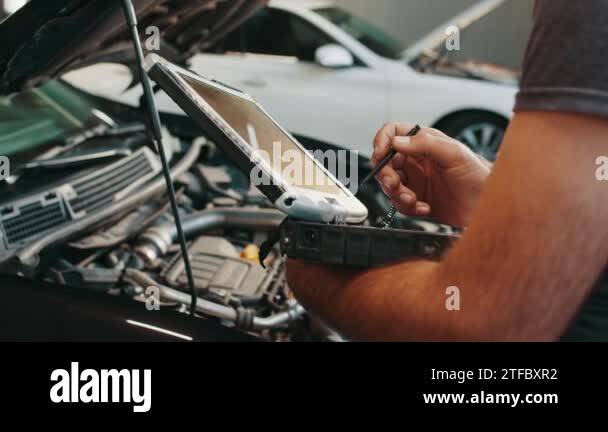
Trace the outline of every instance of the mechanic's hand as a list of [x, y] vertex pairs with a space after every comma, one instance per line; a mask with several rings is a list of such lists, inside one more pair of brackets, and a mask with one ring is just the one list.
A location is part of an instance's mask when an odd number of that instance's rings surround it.
[[414, 216], [431, 216], [439, 222], [459, 227], [467, 226], [473, 210], [477, 204], [483, 187], [491, 171], [491, 164], [472, 152], [467, 146], [435, 129], [423, 128], [416, 137], [404, 137], [416, 125], [407, 123], [392, 123], [385, 126], [379, 131], [374, 141], [374, 154], [372, 160], [374, 166], [387, 156], [392, 147], [400, 153], [379, 173], [378, 178], [384, 191], [399, 211], [405, 215]]

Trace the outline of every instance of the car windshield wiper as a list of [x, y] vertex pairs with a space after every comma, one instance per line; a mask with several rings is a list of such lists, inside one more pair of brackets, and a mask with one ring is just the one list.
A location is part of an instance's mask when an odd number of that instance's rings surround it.
[[128, 149], [114, 149], [116, 150], [92, 151], [93, 152], [69, 156], [61, 156], [47, 159], [31, 161], [22, 166], [22, 170], [25, 171], [40, 169], [60, 169], [79, 168], [103, 162], [108, 162], [131, 155], [133, 153]]
[[2, 182], [12, 185], [18, 182], [23, 175], [41, 169], [60, 169], [79, 168], [97, 164], [104, 162], [109, 162], [133, 154], [130, 149], [91, 150], [90, 152], [79, 152], [78, 154], [68, 155], [66, 154], [85, 143], [95, 139], [107, 137], [115, 137], [143, 132], [147, 130], [145, 124], [141, 123], [136, 123], [117, 127], [103, 124], [64, 138], [64, 145], [56, 147], [47, 152], [41, 158], [33, 160], [22, 165], [9, 177]]
[[116, 127], [111, 127], [107, 125], [100, 125], [96, 127], [82, 131], [78, 133], [65, 138], [65, 146], [62, 152], [68, 151], [81, 144], [97, 138], [113, 137], [127, 135], [135, 133], [146, 132], [147, 130], [146, 125], [142, 123], [136, 123], [132, 124]]
[[7, 178], [2, 180], [0, 184], [5, 183], [9, 185], [14, 185], [23, 178], [42, 170], [63, 170], [85, 168], [103, 163], [107, 163], [132, 155], [131, 149], [112, 149], [110, 150], [103, 150], [80, 153], [76, 155], [59, 156], [30, 161], [19, 167], [17, 171]]

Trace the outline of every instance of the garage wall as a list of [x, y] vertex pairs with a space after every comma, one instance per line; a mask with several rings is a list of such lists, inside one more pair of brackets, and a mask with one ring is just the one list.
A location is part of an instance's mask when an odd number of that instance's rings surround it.
[[[508, 0], [504, 5], [483, 20], [475, 24], [466, 32], [461, 41], [461, 56], [483, 60], [519, 69], [530, 30], [533, 0]], [[477, 0], [335, 0], [340, 5], [371, 21], [386, 30], [405, 44], [411, 44], [423, 35], [458, 14], [465, 8], [475, 4]]]

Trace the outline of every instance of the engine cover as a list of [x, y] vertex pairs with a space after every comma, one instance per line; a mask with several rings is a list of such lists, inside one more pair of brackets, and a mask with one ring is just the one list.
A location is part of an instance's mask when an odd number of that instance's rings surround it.
[[[202, 295], [206, 293], [226, 303], [236, 298], [243, 303], [260, 301], [272, 286], [274, 277], [273, 272], [266, 272], [259, 264], [241, 259], [237, 250], [229, 241], [216, 237], [200, 237], [190, 246], [189, 251], [196, 290]], [[178, 254], [169, 264], [163, 272], [164, 278], [167, 284], [188, 293], [188, 282], [181, 254]]]

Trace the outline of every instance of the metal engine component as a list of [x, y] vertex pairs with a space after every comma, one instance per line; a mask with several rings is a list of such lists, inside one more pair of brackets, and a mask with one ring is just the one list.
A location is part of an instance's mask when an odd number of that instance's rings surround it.
[[81, 238], [70, 243], [71, 247], [82, 250], [107, 248], [116, 247], [122, 242], [126, 241], [129, 237], [136, 234], [142, 227], [146, 227], [156, 218], [160, 217], [166, 210], [167, 204], [165, 199], [156, 199], [152, 201], [144, 204], [139, 208], [128, 214], [111, 226], [96, 232], [88, 236]]
[[[189, 249], [197, 292], [202, 297], [212, 298], [222, 303], [227, 304], [235, 300], [242, 304], [254, 304], [259, 302], [266, 296], [273, 296], [281, 286], [282, 280], [277, 280], [276, 276], [282, 268], [282, 264], [267, 272], [258, 264], [241, 258], [236, 248], [227, 240], [217, 237], [200, 237], [191, 245]], [[167, 266], [162, 275], [168, 285], [183, 291], [187, 290], [187, 281], [183, 262], [179, 253]]]
[[[149, 183], [127, 196], [121, 196], [119, 201], [100, 207], [94, 212], [65, 226], [56, 229], [20, 249], [16, 253], [16, 261], [13, 266], [18, 265], [21, 271], [27, 274], [38, 265], [38, 254], [47, 247], [73, 236], [78, 233], [99, 225], [118, 214], [142, 204], [162, 194], [166, 189], [166, 184], [163, 178], [156, 176]], [[188, 171], [196, 161], [200, 154], [200, 145], [193, 144], [185, 155], [173, 166], [171, 173], [173, 180]], [[0, 265], [2, 261], [0, 256]]]
[[[237, 309], [232, 307], [222, 305], [199, 298], [196, 303], [197, 311], [205, 315], [233, 322], [243, 329], [261, 331], [275, 329], [288, 325], [301, 318], [306, 312], [303, 306], [294, 301], [290, 301], [286, 304], [287, 309], [268, 317], [260, 317], [254, 316], [245, 309], [241, 308]], [[131, 278], [142, 286], [155, 286], [159, 288], [162, 299], [186, 305], [190, 305], [191, 297], [187, 294], [162, 285], [158, 284], [146, 274], [140, 271], [132, 269], [128, 269], [124, 272], [127, 277]]]
[[[187, 238], [193, 238], [215, 229], [225, 228], [238, 229], [248, 229], [264, 231], [271, 231], [277, 228], [286, 216], [277, 210], [253, 208], [223, 208], [204, 211], [188, 215], [183, 218], [183, 228]], [[151, 266], [158, 258], [165, 255], [176, 239], [177, 232], [173, 221], [164, 224], [151, 227], [140, 236], [135, 252]]]

